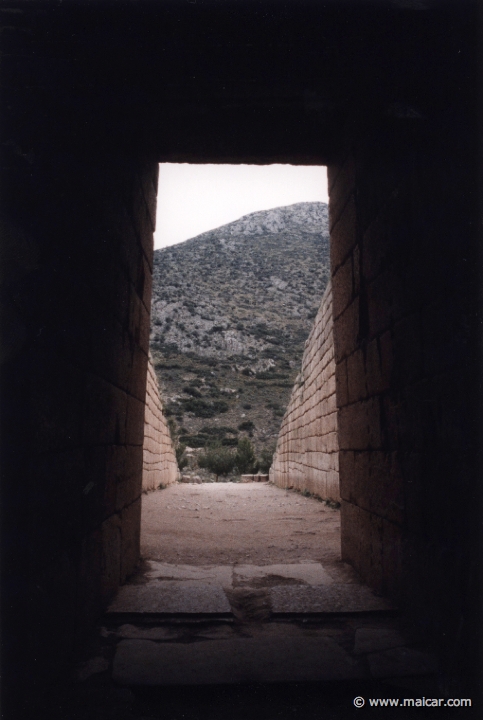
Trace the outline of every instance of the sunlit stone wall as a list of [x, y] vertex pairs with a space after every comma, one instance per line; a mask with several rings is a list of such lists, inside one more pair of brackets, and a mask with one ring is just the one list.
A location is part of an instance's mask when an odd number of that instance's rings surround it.
[[337, 425], [337, 414], [335, 390], [335, 366], [333, 336], [332, 291], [330, 282], [324, 294], [315, 322], [306, 344], [301, 371], [296, 380], [290, 401], [281, 426], [276, 450], [270, 473], [270, 480], [280, 487], [306, 490], [325, 499], [340, 500], [339, 487]]
[[152, 491], [161, 485], [166, 486], [176, 481], [179, 475], [174, 449], [165, 417], [164, 417], [157, 379], [151, 358], [148, 364], [148, 370], [146, 394], [143, 457], [143, 491]]

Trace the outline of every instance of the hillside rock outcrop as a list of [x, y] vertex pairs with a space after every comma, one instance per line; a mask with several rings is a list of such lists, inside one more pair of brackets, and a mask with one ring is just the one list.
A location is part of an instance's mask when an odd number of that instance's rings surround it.
[[174, 417], [184, 442], [191, 446], [202, 446], [215, 431], [224, 443], [233, 444], [239, 434], [250, 434], [257, 448], [274, 446], [280, 424], [301, 360], [305, 341], [312, 325], [330, 274], [328, 217], [326, 203], [307, 202], [250, 214], [178, 245], [156, 251], [154, 259], [151, 348], [167, 414]]

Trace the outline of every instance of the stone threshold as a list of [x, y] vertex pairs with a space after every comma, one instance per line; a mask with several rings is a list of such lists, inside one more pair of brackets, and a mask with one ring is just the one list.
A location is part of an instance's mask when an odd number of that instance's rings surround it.
[[104, 615], [102, 619], [103, 625], [109, 627], [116, 627], [120, 625], [133, 623], [133, 624], [146, 626], [161, 624], [182, 624], [189, 623], [198, 624], [206, 622], [213, 623], [233, 623], [235, 619], [231, 612], [205, 613], [151, 613], [142, 611], [137, 613], [133, 612], [109, 612]]

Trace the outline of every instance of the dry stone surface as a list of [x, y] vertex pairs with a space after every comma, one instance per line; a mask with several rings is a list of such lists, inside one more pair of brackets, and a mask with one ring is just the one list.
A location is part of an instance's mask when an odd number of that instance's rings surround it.
[[313, 328], [307, 340], [300, 373], [297, 378], [287, 410], [283, 419], [273, 463], [270, 472], [270, 480], [280, 487], [305, 490], [325, 499], [340, 501], [337, 426], [337, 414], [335, 388], [335, 368], [333, 334], [332, 290], [330, 282], [324, 294]]
[[236, 638], [219, 640], [209, 640], [199, 643], [157, 643], [147, 640], [123, 640], [118, 646], [113, 666], [113, 678], [118, 684], [133, 685], [201, 685], [270, 682], [282, 683], [308, 681], [316, 682], [353, 679], [363, 677], [363, 670], [350, 656], [329, 637], [281, 637]]
[[153, 491], [161, 485], [166, 486], [178, 481], [179, 473], [176, 458], [167, 423], [164, 415], [156, 376], [152, 362], [150, 357], [148, 369], [146, 396], [143, 453], [143, 491]]

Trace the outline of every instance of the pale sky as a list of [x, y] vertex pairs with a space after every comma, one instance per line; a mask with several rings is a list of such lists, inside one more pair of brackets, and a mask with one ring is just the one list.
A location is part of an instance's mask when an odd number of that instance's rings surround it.
[[327, 179], [326, 167], [317, 166], [267, 165], [208, 165], [162, 163], [159, 169], [159, 177], [155, 242], [155, 249], [179, 243], [230, 222], [250, 213], [300, 202], [315, 201], [328, 202]]

